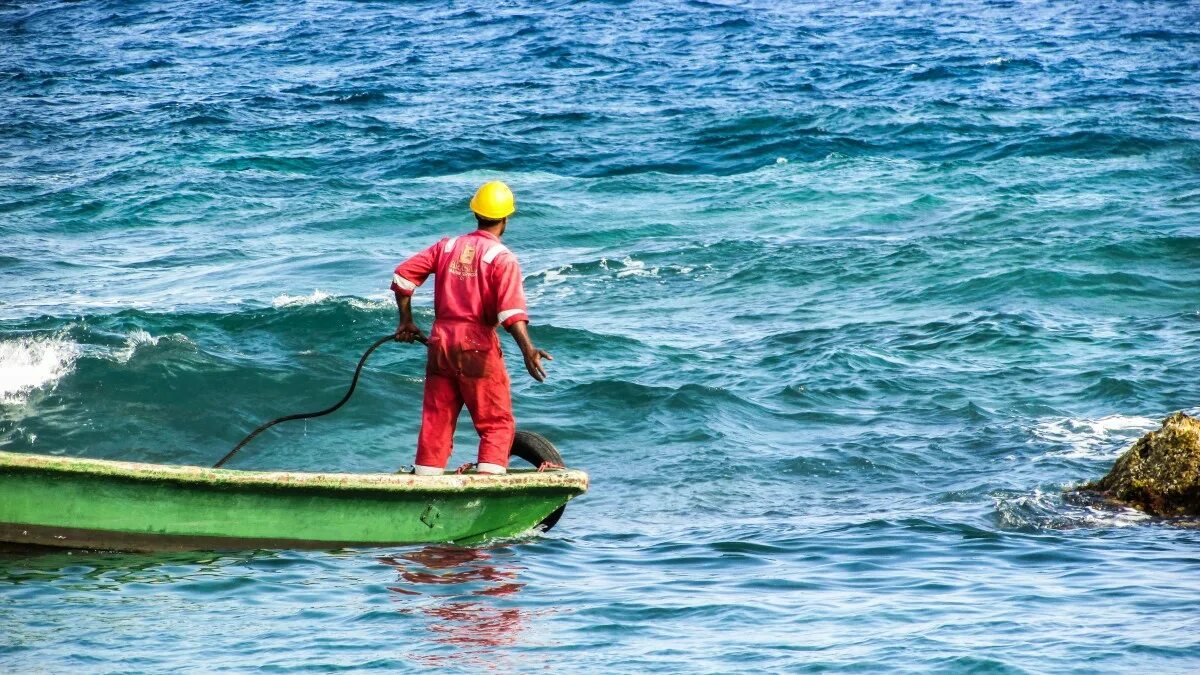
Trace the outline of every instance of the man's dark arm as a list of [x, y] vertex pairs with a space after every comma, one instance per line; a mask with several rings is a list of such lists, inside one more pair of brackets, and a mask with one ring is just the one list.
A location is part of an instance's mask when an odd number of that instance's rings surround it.
[[413, 321], [411, 309], [411, 296], [396, 292], [395, 295], [399, 313], [399, 322], [395, 336], [396, 340], [411, 343], [423, 337], [423, 334], [417, 325]]
[[546, 377], [546, 373], [541, 362], [543, 358], [547, 360], [553, 360], [552, 356], [548, 353], [535, 347], [527, 331], [528, 321], [516, 321], [506, 328], [517, 343], [522, 352], [526, 368], [530, 375], [539, 382], [543, 382]]

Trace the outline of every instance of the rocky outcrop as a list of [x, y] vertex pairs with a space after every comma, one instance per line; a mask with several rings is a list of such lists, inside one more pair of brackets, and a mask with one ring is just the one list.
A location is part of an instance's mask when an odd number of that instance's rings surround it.
[[1085, 485], [1080, 489], [1098, 492], [1108, 498], [1160, 517], [1200, 516], [1200, 421], [1179, 411], [1166, 418], [1160, 429], [1149, 433], [1141, 438], [1115, 462], [1109, 473], [1099, 481]]

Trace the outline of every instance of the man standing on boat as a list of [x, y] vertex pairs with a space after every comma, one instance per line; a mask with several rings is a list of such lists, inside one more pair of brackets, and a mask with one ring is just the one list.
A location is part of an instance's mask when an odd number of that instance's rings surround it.
[[553, 360], [548, 353], [535, 347], [527, 332], [528, 317], [521, 273], [516, 257], [500, 242], [510, 215], [516, 211], [513, 194], [503, 182], [495, 181], [482, 184], [469, 204], [479, 227], [472, 233], [443, 239], [396, 267], [391, 287], [395, 294], [400, 316], [395, 339], [410, 343], [424, 336], [411, 317], [411, 295], [432, 273], [435, 277], [434, 301], [435, 319], [429, 340], [421, 426], [414, 471], [418, 475], [442, 475], [451, 454], [454, 430], [464, 402], [480, 437], [476, 469], [478, 473], [505, 474], [515, 430], [509, 380], [495, 327], [500, 324], [512, 335], [521, 350], [528, 373], [540, 383], [546, 376], [541, 359]]

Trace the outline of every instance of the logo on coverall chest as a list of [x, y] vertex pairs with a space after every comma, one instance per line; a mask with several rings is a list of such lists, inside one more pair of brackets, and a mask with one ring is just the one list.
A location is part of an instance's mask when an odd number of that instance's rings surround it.
[[461, 277], [472, 277], [476, 276], [476, 271], [473, 264], [476, 252], [476, 246], [472, 244], [468, 244], [464, 246], [457, 259], [448, 266], [451, 273]]

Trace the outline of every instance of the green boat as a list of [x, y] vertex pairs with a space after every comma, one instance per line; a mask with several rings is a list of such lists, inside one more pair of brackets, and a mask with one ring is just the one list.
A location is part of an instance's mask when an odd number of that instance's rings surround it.
[[327, 548], [448, 542], [466, 544], [514, 536], [553, 525], [567, 501], [587, 491], [588, 474], [574, 469], [516, 470], [500, 476], [468, 473], [429, 477], [406, 474], [359, 474], [245, 471], [0, 452], [0, 542], [74, 548], [137, 551], [169, 551], [273, 548]]

